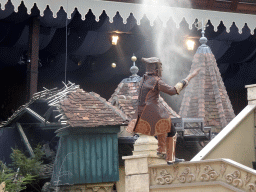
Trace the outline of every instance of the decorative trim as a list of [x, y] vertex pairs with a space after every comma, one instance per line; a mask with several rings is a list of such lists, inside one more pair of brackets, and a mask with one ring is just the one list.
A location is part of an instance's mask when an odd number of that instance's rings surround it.
[[186, 182], [190, 183], [196, 179], [195, 175], [191, 173], [190, 169], [191, 168], [187, 167], [185, 169], [178, 178], [178, 179], [181, 183], [185, 183]]
[[160, 172], [160, 177], [159, 175], [156, 179], [156, 183], [162, 185], [167, 184], [171, 184], [174, 180], [174, 179], [171, 174], [168, 173], [166, 169], [162, 169]]
[[207, 160], [198, 162], [194, 162], [188, 161], [177, 164], [170, 166], [165, 164], [149, 165], [152, 171], [150, 173], [151, 180], [151, 184], [150, 189], [167, 189], [171, 189], [180, 188], [184, 189], [190, 186], [207, 186], [220, 185], [228, 189], [239, 192], [246, 191], [256, 192], [256, 171], [250, 168], [238, 163], [228, 159], [222, 159], [220, 160]]
[[220, 166], [221, 166], [220, 171], [221, 176], [223, 177], [224, 173], [226, 172], [227, 164], [222, 163]]
[[206, 167], [204, 169], [205, 173], [202, 174], [200, 178], [201, 181], [213, 181], [217, 179], [219, 175], [210, 165], [206, 165]]
[[152, 175], [154, 180], [156, 180], [157, 172], [156, 168], [152, 168], [154, 169], [151, 169]]
[[113, 187], [114, 183], [98, 183], [94, 184], [86, 184], [76, 185], [66, 186], [62, 186], [60, 187], [60, 191], [75, 192], [79, 191], [88, 192], [99, 192], [103, 191], [107, 192], [111, 192]]
[[176, 167], [174, 164], [173, 169], [175, 179], [179, 178], [178, 177], [179, 170], [179, 166], [177, 165]]
[[245, 186], [250, 182], [252, 175], [248, 173], [246, 173], [246, 175], [244, 179], [245, 185]]
[[251, 183], [247, 186], [249, 186], [249, 191], [251, 192], [255, 192], [256, 190], [256, 181], [253, 183]]
[[[227, 32], [229, 32], [231, 26], [234, 21], [241, 34], [246, 20], [247, 26], [251, 29], [251, 33], [254, 33], [254, 28], [256, 17], [255, 15], [247, 14], [236, 13], [216, 11], [174, 7], [157, 5], [158, 4], [139, 4], [118, 2], [114, 2], [98, 0], [96, 1], [92, 0], [82, 1], [76, 0], [68, 1], [68, 4], [64, 1], [57, 3], [53, 1], [47, 0], [37, 0], [33, 1], [23, 1], [25, 6], [27, 9], [27, 13], [30, 14], [35, 2], [40, 12], [41, 16], [44, 16], [44, 11], [48, 4], [55, 18], [61, 6], [68, 14], [69, 20], [76, 7], [84, 20], [85, 16], [90, 8], [96, 17], [96, 21], [99, 21], [99, 17], [104, 9], [109, 17], [110, 22], [113, 22], [113, 19], [117, 11], [119, 12], [123, 19], [125, 24], [127, 20], [132, 12], [139, 25], [144, 15], [149, 19], [151, 26], [158, 17], [162, 22], [165, 27], [167, 23], [171, 18], [175, 23], [177, 28], [179, 28], [179, 25], [183, 18], [185, 18], [189, 25], [189, 28], [192, 29], [192, 26], [195, 21], [195, 19], [208, 18], [211, 22], [214, 27], [214, 29], [216, 32], [221, 20], [226, 27]], [[18, 13], [18, 8], [21, 3], [21, 0], [11, 1], [14, 7], [14, 11]], [[9, 0], [3, 0], [0, 4], [4, 6]]]
[[235, 186], [236, 187], [241, 187], [243, 186], [243, 182], [241, 178], [240, 180], [241, 174], [241, 172], [237, 170], [235, 171], [231, 174], [227, 174], [226, 177], [226, 182]]
[[195, 173], [196, 171], [196, 177], [198, 177], [200, 172], [201, 166], [200, 168], [200, 164], [196, 164]]

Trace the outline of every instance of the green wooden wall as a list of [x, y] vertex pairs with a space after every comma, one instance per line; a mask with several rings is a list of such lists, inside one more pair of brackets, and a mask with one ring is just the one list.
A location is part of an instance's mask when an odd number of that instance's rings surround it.
[[54, 167], [54, 171], [52, 181], [56, 185], [76, 184], [91, 183], [114, 182], [119, 180], [119, 176], [118, 149], [118, 142], [117, 133], [82, 133], [81, 135], [77, 134], [65, 135], [61, 136], [59, 144]]

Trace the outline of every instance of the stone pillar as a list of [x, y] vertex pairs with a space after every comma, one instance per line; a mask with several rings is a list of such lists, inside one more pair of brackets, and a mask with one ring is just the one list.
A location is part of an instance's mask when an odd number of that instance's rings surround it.
[[134, 148], [133, 155], [137, 155], [146, 154], [151, 156], [152, 157], [157, 157], [158, 140], [154, 137], [153, 136], [149, 136], [141, 134], [139, 134], [140, 136], [136, 141], [134, 145]]
[[150, 170], [149, 165], [156, 164], [166, 164], [166, 161], [164, 159], [160, 159], [157, 155], [158, 141], [152, 136], [140, 135], [140, 136], [137, 140], [134, 145], [134, 148], [133, 155], [124, 157], [123, 158], [125, 161], [125, 192], [149, 192], [150, 182]]
[[252, 105], [256, 104], [256, 84], [251, 84], [253, 85], [246, 85], [245, 88], [247, 88], [247, 93], [248, 105]]

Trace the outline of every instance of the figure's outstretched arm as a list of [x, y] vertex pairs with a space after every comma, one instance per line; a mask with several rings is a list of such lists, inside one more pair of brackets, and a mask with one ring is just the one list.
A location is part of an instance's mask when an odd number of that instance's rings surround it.
[[195, 70], [191, 73], [184, 79], [181, 82], [177, 83], [174, 87], [170, 86], [167, 84], [161, 79], [158, 80], [158, 89], [163, 92], [168, 94], [171, 95], [179, 94], [181, 90], [187, 86], [190, 80], [194, 77], [199, 73], [200, 69], [197, 69]]
[[181, 90], [185, 88], [188, 84], [191, 79], [193, 78], [199, 73], [200, 69], [201, 68], [198, 68], [196, 69], [191, 73], [184, 79], [180, 82], [175, 85], [176, 91], [177, 89], [177, 94], [179, 94]]
[[174, 95], [178, 93], [177, 92], [176, 88], [167, 84], [161, 79], [159, 79], [158, 82], [158, 90], [165, 93], [170, 95]]

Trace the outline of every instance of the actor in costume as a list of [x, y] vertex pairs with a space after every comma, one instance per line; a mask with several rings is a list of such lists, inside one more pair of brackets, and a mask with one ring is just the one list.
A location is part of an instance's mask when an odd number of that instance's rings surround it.
[[163, 105], [159, 101], [160, 91], [171, 95], [179, 94], [182, 89], [187, 86], [190, 79], [197, 75], [200, 69], [195, 70], [194, 72], [190, 74], [183, 80], [175, 85], [174, 87], [170, 86], [163, 81], [161, 77], [162, 75], [162, 64], [159, 58], [152, 57], [150, 58], [142, 58], [142, 60], [146, 65], [146, 72], [143, 77], [140, 83], [139, 95], [138, 102], [138, 108], [135, 114], [134, 119], [131, 120], [127, 128], [127, 132], [132, 132], [139, 133], [152, 136], [157, 136], [158, 140], [158, 155], [165, 158], [168, 164], [185, 161], [181, 159], [175, 158], [175, 151], [177, 135], [175, 128], [171, 125], [171, 118], [169, 113]]

